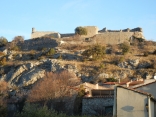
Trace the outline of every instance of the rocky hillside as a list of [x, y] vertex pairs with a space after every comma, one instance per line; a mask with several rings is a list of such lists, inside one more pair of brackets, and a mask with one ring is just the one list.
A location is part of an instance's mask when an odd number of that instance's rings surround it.
[[[10, 86], [14, 86], [19, 87], [28, 86], [35, 83], [39, 79], [43, 78], [46, 72], [58, 72], [62, 70], [67, 70], [74, 73], [80, 78], [82, 82], [89, 82], [94, 83], [101, 82], [101, 83], [105, 82], [110, 78], [125, 80], [130, 80], [130, 79], [134, 80], [139, 79], [152, 79], [156, 72], [156, 43], [151, 41], [144, 41], [146, 40], [141, 41], [137, 38], [134, 42], [117, 45], [101, 45], [93, 40], [86, 40], [79, 37], [75, 37], [58, 39], [53, 39], [46, 37], [40, 38], [31, 40], [27, 40], [22, 43], [15, 45], [20, 48], [17, 52], [15, 49], [8, 49], [5, 47], [1, 47], [0, 58], [1, 62], [0, 71], [0, 80], [4, 80], [9, 82]], [[98, 45], [100, 47], [104, 47], [102, 52], [104, 52], [102, 57], [98, 56], [99, 55], [101, 50], [96, 50], [100, 52], [96, 56], [96, 59], [93, 59], [95, 56], [91, 55], [85, 56], [85, 51], [94, 46], [94, 45]]]

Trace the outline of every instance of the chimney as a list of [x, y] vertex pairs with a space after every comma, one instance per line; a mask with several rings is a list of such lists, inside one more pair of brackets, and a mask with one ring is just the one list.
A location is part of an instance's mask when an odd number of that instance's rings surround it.
[[96, 89], [98, 89], [98, 82], [96, 85]]
[[126, 84], [128, 88], [130, 83], [130, 82], [127, 82]]
[[120, 83], [120, 77], [118, 80], [118, 83]]
[[85, 86], [87, 86], [87, 83], [85, 81]]

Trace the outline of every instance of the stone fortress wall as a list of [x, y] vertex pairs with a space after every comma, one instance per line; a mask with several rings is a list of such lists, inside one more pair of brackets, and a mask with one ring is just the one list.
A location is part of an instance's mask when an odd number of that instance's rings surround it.
[[118, 44], [122, 43], [126, 41], [132, 40], [134, 36], [135, 37], [140, 38], [144, 38], [142, 30], [142, 28], [138, 27], [139, 28], [135, 28], [130, 30], [129, 28], [122, 30], [108, 30], [105, 28], [104, 28], [101, 30], [99, 30], [98, 34], [92, 37], [92, 40], [96, 40], [97, 43], [112, 44]]
[[[98, 30], [98, 27], [94, 26], [85, 26], [83, 27], [87, 29], [87, 35], [81, 37], [86, 38], [91, 38], [89, 39], [93, 42], [92, 43], [111, 44], [118, 44], [122, 43], [126, 41], [132, 40], [134, 36], [135, 37], [140, 38], [144, 38], [142, 30], [142, 28], [138, 27], [133, 29], [129, 29], [129, 28], [121, 30], [108, 30], [105, 28], [101, 29], [103, 30]], [[32, 33], [31, 38], [36, 38], [48, 35], [49, 36], [53, 37], [54, 38], [59, 38], [70, 37], [76, 35], [73, 33], [62, 34], [55, 32], [45, 32], [35, 31], [34, 27], [33, 29], [32, 27]]]
[[42, 37], [43, 36], [47, 36], [47, 35], [52, 37], [55, 38], [60, 38], [62, 36], [57, 32], [49, 32], [51, 31], [46, 32], [40, 31], [36, 31], [35, 28], [32, 28], [32, 32], [31, 36], [32, 40], [34, 38]]

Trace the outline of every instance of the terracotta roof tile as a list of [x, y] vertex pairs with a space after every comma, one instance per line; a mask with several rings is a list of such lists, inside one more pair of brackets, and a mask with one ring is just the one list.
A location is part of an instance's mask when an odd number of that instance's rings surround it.
[[82, 97], [85, 98], [114, 98], [114, 95], [108, 95], [106, 96], [96, 96], [86, 97]]

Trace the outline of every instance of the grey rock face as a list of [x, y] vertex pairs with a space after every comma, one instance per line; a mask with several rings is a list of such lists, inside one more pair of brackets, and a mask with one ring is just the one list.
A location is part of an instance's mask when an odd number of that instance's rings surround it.
[[1, 75], [0, 78], [1, 80], [5, 80], [12, 86], [16, 85], [17, 86], [25, 86], [33, 84], [39, 79], [43, 78], [45, 76], [45, 72], [57, 72], [62, 70], [65, 69], [74, 73], [78, 72], [77, 71], [76, 67], [71, 65], [68, 65], [68, 67], [61, 66], [59, 62], [57, 61], [59, 60], [51, 59], [45, 59], [41, 61], [38, 61], [34, 62], [36, 61], [25, 63], [24, 63], [15, 67], [12, 67], [7, 74]]
[[119, 63], [118, 66], [122, 68], [134, 69], [137, 68], [137, 67], [139, 63], [139, 59], [132, 59], [128, 60], [129, 61]]

